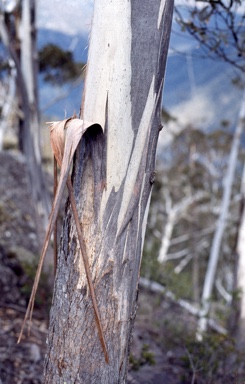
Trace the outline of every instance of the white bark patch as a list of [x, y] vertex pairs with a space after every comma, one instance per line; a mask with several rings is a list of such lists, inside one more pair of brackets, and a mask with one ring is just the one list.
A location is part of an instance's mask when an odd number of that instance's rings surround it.
[[127, 242], [130, 231], [130, 224], [127, 228], [127, 232], [125, 242], [123, 251], [122, 264], [127, 261], [128, 255], [127, 251], [126, 253], [127, 249]]
[[125, 185], [121, 206], [118, 218], [118, 228], [117, 233], [118, 233], [124, 220], [126, 212], [130, 202], [134, 195], [138, 191], [134, 191], [137, 175], [140, 168], [140, 164], [142, 157], [142, 153], [147, 143], [148, 136], [152, 114], [155, 107], [156, 95], [154, 92], [154, 88], [155, 76], [153, 76], [145, 107], [139, 127], [133, 151], [128, 168], [127, 173], [127, 181]]
[[198, 327], [198, 336], [201, 338], [207, 327], [207, 315], [210, 309], [211, 301], [211, 296], [215, 279], [222, 241], [226, 228], [230, 205], [231, 200], [232, 188], [234, 181], [237, 160], [241, 137], [244, 128], [245, 106], [245, 93], [244, 91], [239, 115], [239, 119], [234, 134], [230, 152], [226, 174], [224, 181], [224, 186], [222, 199], [220, 207], [220, 213], [216, 223], [216, 228], [212, 242], [211, 247], [207, 269], [204, 282], [202, 298], [202, 308], [201, 315]]
[[165, 4], [166, 0], [161, 0], [160, 7], [159, 7], [158, 22], [157, 27], [159, 30], [161, 22], [162, 21], [163, 13], [165, 6]]
[[241, 297], [240, 312], [241, 310], [240, 317], [243, 321], [245, 318], [245, 289], [244, 285], [245, 279], [245, 251], [244, 253], [245, 247], [245, 212], [244, 210], [242, 217], [242, 221], [241, 226], [239, 232], [239, 237], [238, 248], [239, 258], [238, 279], [238, 286], [241, 290], [242, 292]]
[[[129, 325], [129, 306], [128, 295], [124, 295], [127, 290], [125, 286], [122, 282], [121, 286], [117, 288], [118, 290], [117, 299], [118, 297], [118, 309], [116, 322], [120, 324], [120, 332], [121, 346], [123, 346], [119, 349], [124, 352], [127, 342], [127, 340], [125, 336], [127, 333], [127, 329]], [[114, 287], [117, 284], [114, 280]]]
[[22, 20], [20, 28], [21, 48], [22, 53], [21, 58], [21, 66], [24, 79], [27, 90], [29, 102], [32, 103], [34, 102], [34, 84], [33, 80], [32, 55], [33, 54], [32, 50], [31, 31], [30, 8], [30, 0], [24, 0], [22, 7]]
[[[89, 69], [85, 84], [86, 92], [84, 103], [84, 118], [97, 122], [104, 128], [106, 121], [106, 113], [108, 108], [108, 138], [107, 159], [107, 190], [104, 197], [105, 204], [113, 186], [117, 192], [126, 173], [133, 142], [133, 134], [131, 116], [131, 59], [131, 29], [128, 22], [131, 16], [131, 10], [130, 3], [123, 0], [113, 0], [109, 4], [107, 0], [101, 0], [95, 11], [93, 22], [93, 29], [90, 43], [94, 48], [89, 55], [88, 65]], [[120, 73], [117, 68], [121, 68]], [[117, 22], [120, 18], [121, 22]], [[107, 27], [111, 24], [111, 28]]]
[[[144, 241], [143, 240], [144, 238], [147, 221], [147, 216], [149, 207], [150, 197], [149, 198], [147, 203], [145, 213], [144, 211], [143, 222], [141, 226], [141, 219], [140, 221], [141, 216], [142, 206], [141, 201], [144, 189], [146, 175], [145, 173], [142, 182], [140, 194], [139, 205], [138, 223], [137, 234], [137, 239], [139, 236], [139, 232], [142, 236], [142, 240], [141, 251], [143, 250], [143, 245]], [[146, 217], [145, 215], [146, 213]], [[142, 255], [142, 252], [141, 253]]]
[[151, 192], [148, 199], [147, 205], [145, 209], [143, 221], [142, 226], [142, 239], [141, 252], [141, 256], [143, 252], [144, 241], [147, 224], [147, 221], [150, 204], [151, 198]]

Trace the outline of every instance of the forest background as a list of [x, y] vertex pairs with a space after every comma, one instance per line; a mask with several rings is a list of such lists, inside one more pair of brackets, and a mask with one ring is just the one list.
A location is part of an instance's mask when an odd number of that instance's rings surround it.
[[[244, 322], [243, 283], [245, 273], [243, 263], [245, 247], [243, 240], [243, 227], [244, 183], [243, 179], [244, 149], [243, 129], [244, 123], [244, 54], [236, 50], [223, 30], [225, 21], [221, 21], [219, 29], [219, 39], [225, 47], [225, 57], [218, 57], [216, 48], [205, 50], [205, 44], [190, 36], [187, 30], [190, 25], [184, 23], [191, 16], [212, 29], [212, 16], [208, 7], [187, 9], [186, 4], [180, 3], [177, 7], [174, 20], [164, 89], [162, 114], [164, 126], [159, 140], [156, 177], [153, 193], [145, 244], [140, 284], [142, 288], [139, 304], [138, 332], [136, 323], [136, 345], [130, 356], [131, 370], [129, 380], [139, 382], [150, 367], [156, 381], [165, 375], [174, 382], [233, 382], [244, 381]], [[77, 2], [73, 1], [65, 18], [49, 10], [47, 2], [40, 2], [37, 12], [37, 45], [40, 59], [38, 84], [41, 118], [42, 159], [48, 173], [51, 162], [47, 131], [44, 122], [62, 119], [79, 111], [82, 88], [82, 67], [86, 63], [89, 27], [93, 2], [85, 2], [81, 15], [84, 20], [83, 29], [70, 21], [73, 12], [77, 12]], [[1, 188], [3, 199], [1, 207], [2, 268], [9, 268], [13, 263], [21, 278], [15, 285], [21, 289], [16, 294], [19, 301], [19, 310], [24, 307], [35, 268], [33, 262], [39, 250], [40, 223], [37, 231], [33, 211], [23, 213], [27, 200], [20, 192], [27, 187], [20, 184], [26, 177], [21, 169], [24, 160], [15, 150], [21, 146], [17, 123], [21, 114], [16, 99], [16, 88], [13, 83], [15, 68], [6, 63], [6, 47], [2, 44], [1, 96], [2, 106], [2, 168]], [[244, 47], [244, 4], [233, 3], [237, 5], [235, 23], [239, 31], [239, 43]], [[33, 342], [27, 347], [32, 349], [33, 366], [40, 370], [43, 349]], [[4, 352], [1, 366], [4, 383], [8, 383], [9, 371], [3, 363], [18, 365], [18, 361], [11, 362], [9, 350]], [[12, 316], [17, 301], [10, 296], [2, 299], [2, 308], [9, 307], [9, 314], [4, 313], [3, 318]], [[44, 295], [46, 301], [39, 295], [39, 311], [46, 314], [50, 295]], [[21, 178], [15, 187], [11, 186], [17, 176], [9, 177], [18, 166]], [[47, 267], [43, 280], [42, 295], [52, 278], [47, 276]], [[52, 54], [56, 48], [58, 65], [50, 61], [49, 51], [50, 47]], [[14, 205], [21, 200], [22, 213], [18, 215]], [[223, 15], [235, 10], [228, 6], [221, 11]], [[18, 237], [14, 232], [24, 226], [25, 230]], [[3, 278], [3, 291], [10, 292]], [[46, 173], [45, 184], [50, 184], [50, 176]], [[31, 263], [26, 258], [25, 240]], [[6, 188], [5, 181], [9, 178], [10, 185]], [[207, 34], [199, 30], [199, 37]], [[20, 193], [13, 197], [13, 189]], [[22, 223], [23, 218], [30, 224]]]

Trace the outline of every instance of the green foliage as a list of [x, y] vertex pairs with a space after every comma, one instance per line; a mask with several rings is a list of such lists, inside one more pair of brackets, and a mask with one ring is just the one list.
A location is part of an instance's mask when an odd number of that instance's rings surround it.
[[225, 0], [214, 1], [216, 0], [199, 0], [198, 2], [199, 6], [188, 7], [188, 5], [184, 6], [178, 6], [175, 8], [176, 20], [180, 26], [182, 31], [188, 32], [191, 35], [198, 41], [203, 52], [210, 57], [217, 58], [230, 64], [235, 68], [243, 72], [245, 71], [244, 48], [245, 38], [244, 15], [241, 9], [239, 11], [240, 1], [232, 1], [228, 2]]
[[168, 111], [163, 107], [161, 111], [161, 116], [163, 123], [168, 123], [170, 121], [176, 121], [177, 119], [177, 118], [170, 114], [169, 111]]
[[[223, 191], [223, 182], [227, 167], [227, 162], [232, 140], [232, 133], [226, 130], [230, 122], [220, 122], [227, 127], [207, 133], [189, 126], [183, 131], [176, 135], [175, 139], [171, 144], [171, 157], [161, 167], [158, 171], [153, 189], [151, 204], [144, 248], [141, 272], [143, 276], [158, 282], [174, 293], [177, 298], [184, 298], [188, 300], [196, 300], [201, 295], [213, 234], [215, 229], [214, 224], [217, 219], [217, 207], [219, 207]], [[238, 158], [235, 182], [233, 187], [231, 208], [227, 223], [226, 232], [222, 243], [219, 267], [219, 276], [225, 288], [226, 276], [224, 267], [234, 269], [234, 257], [233, 252], [236, 240], [236, 227], [239, 223], [239, 214], [240, 204], [236, 197], [240, 190], [240, 182], [242, 166], [244, 159], [242, 147]], [[186, 249], [186, 256], [192, 255], [188, 263], [182, 268], [180, 273], [176, 273], [175, 269], [185, 257], [168, 260], [160, 264], [157, 259], [159, 254], [162, 239], [170, 210], [188, 197], [194, 196], [198, 191], [204, 191], [206, 195], [202, 199], [192, 203], [176, 217], [168, 251], [168, 255], [174, 255]], [[229, 310], [226, 305], [227, 314], [223, 314], [223, 309], [215, 314], [215, 318], [219, 318], [224, 323], [227, 318]], [[220, 302], [224, 308], [225, 304], [218, 291], [214, 291], [215, 308], [219, 308], [215, 303]]]
[[185, 373], [182, 378], [184, 382], [190, 382], [195, 372], [195, 383], [206, 384], [217, 383], [220, 378], [222, 378], [223, 382], [231, 383], [238, 375], [238, 368], [244, 358], [243, 354], [236, 349], [235, 342], [231, 337], [217, 334], [212, 334], [205, 337], [203, 341], [199, 342], [195, 340], [187, 339], [185, 341], [185, 348], [186, 352], [182, 357], [182, 361], [185, 369]]
[[174, 265], [176, 265], [176, 262], [169, 261], [169, 262], [163, 264], [163, 265], [158, 262], [155, 257], [147, 257], [146, 253], [144, 253], [141, 270], [142, 275], [150, 277], [153, 281], [157, 281], [169, 290], [175, 294], [176, 298], [190, 299], [191, 301], [193, 295], [191, 281], [191, 268], [187, 268], [179, 274], [174, 273]]
[[39, 52], [39, 64], [40, 72], [44, 74], [44, 79], [53, 83], [54, 84], [58, 84], [70, 81], [75, 79], [81, 75], [84, 64], [82, 63], [75, 63], [73, 57], [72, 53], [69, 51], [65, 51], [59, 47], [53, 44], [48, 44], [42, 48]]
[[5, 75], [8, 70], [9, 72], [9, 63], [4, 57], [3, 59], [0, 55], [0, 78], [3, 78]]
[[188, 299], [192, 300], [193, 292], [192, 294], [191, 274], [192, 272], [190, 267], [185, 269], [181, 272], [181, 275], [179, 274], [174, 273], [173, 268], [173, 264], [175, 263], [170, 262], [165, 265], [163, 279], [163, 285], [167, 287], [170, 291], [174, 293], [177, 299], [179, 298]]
[[162, 278], [163, 274], [161, 267], [158, 261], [157, 262], [156, 254], [158, 254], [159, 249], [160, 245], [153, 244], [151, 250], [152, 248], [152, 254], [148, 253], [145, 246], [143, 251], [143, 255], [141, 269], [141, 274], [144, 276], [149, 277], [153, 280], [155, 281], [162, 282]]
[[129, 362], [131, 365], [133, 370], [139, 370], [140, 367], [147, 364], [150, 365], [155, 365], [156, 361], [155, 363], [154, 353], [150, 352], [149, 349], [149, 345], [147, 344], [143, 344], [139, 358], [137, 358], [131, 354], [130, 354], [129, 358]]
[[[48, 314], [50, 309], [52, 297], [52, 291], [50, 286], [49, 277], [48, 273], [42, 272], [40, 277], [40, 281], [35, 301], [35, 307], [42, 308], [44, 312]], [[21, 265], [23, 269], [25, 275], [25, 279], [23, 280], [23, 284], [20, 290], [25, 296], [28, 301], [31, 293], [34, 280], [36, 273], [37, 267], [37, 263], [22, 262]]]
[[[180, 377], [178, 382], [185, 384], [225, 384], [223, 383], [243, 384], [243, 381], [238, 380], [240, 370], [245, 358], [244, 353], [237, 348], [235, 341], [232, 337], [210, 332], [209, 334], [205, 336], [201, 342], [196, 340], [196, 319], [184, 312], [174, 303], [171, 307], [169, 303], [169, 308], [165, 316], [159, 317], [158, 332], [158, 341], [164, 350], [168, 351], [168, 353], [174, 360], [175, 367], [182, 367], [182, 371], [179, 370]], [[153, 330], [157, 333], [156, 329]]]

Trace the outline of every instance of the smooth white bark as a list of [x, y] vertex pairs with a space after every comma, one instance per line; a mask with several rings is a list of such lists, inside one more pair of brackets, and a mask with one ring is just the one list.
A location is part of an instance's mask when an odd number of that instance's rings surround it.
[[216, 230], [212, 242], [208, 264], [203, 288], [201, 317], [199, 322], [198, 331], [198, 337], [201, 338], [203, 333], [207, 330], [207, 317], [210, 307], [210, 302], [215, 278], [222, 240], [226, 226], [230, 204], [232, 188], [235, 172], [240, 141], [244, 126], [245, 108], [245, 94], [244, 92], [238, 122], [235, 130], [230, 153], [228, 160], [228, 164], [227, 171], [224, 182], [224, 187], [219, 217], [218, 217]]
[[[37, 59], [37, 53], [33, 44], [33, 36], [35, 25], [31, 19], [31, 16], [34, 0], [22, 0], [22, 11], [20, 27], [19, 31], [19, 35], [21, 46], [21, 53], [20, 62], [21, 70], [23, 75], [23, 79], [25, 83], [27, 94], [30, 107], [30, 127], [32, 135], [33, 140], [36, 159], [39, 165], [41, 162], [40, 134], [39, 116], [37, 94], [37, 77], [36, 68], [35, 64]], [[45, 214], [47, 212], [42, 212]]]
[[15, 101], [16, 85], [16, 71], [14, 66], [12, 60], [10, 60], [10, 68], [11, 66], [9, 77], [7, 88], [6, 97], [3, 104], [1, 113], [0, 128], [0, 152], [3, 148], [4, 136], [6, 132], [9, 125], [9, 118], [14, 108]]
[[[140, 277], [139, 283], [141, 287], [146, 288], [150, 290], [155, 293], [163, 294], [170, 300], [181, 306], [184, 309], [190, 313], [195, 316], [200, 316], [200, 312], [199, 308], [190, 303], [185, 300], [176, 298], [176, 297], [172, 292], [167, 290], [165, 287], [160, 284], [156, 282], [143, 277]], [[208, 323], [211, 328], [218, 332], [222, 334], [227, 334], [227, 330], [216, 322], [214, 319], [207, 319]]]
[[[30, 190], [34, 200], [37, 212], [42, 216], [38, 216], [38, 220], [42, 219], [43, 226], [47, 225], [50, 208], [50, 199], [45, 185], [44, 176], [42, 171], [40, 146], [39, 117], [37, 91], [37, 79], [36, 66], [37, 54], [35, 44], [35, 0], [23, 0], [16, 12], [11, 18], [11, 27], [5, 23], [4, 14], [0, 14], [0, 33], [1, 39], [15, 65], [19, 100], [18, 100], [22, 115], [20, 120], [19, 129], [19, 145], [26, 158]], [[15, 44], [12, 43], [13, 38], [16, 40]], [[13, 37], [9, 30], [13, 31]]]
[[182, 199], [182, 201], [172, 207], [169, 208], [167, 214], [168, 212], [167, 222], [164, 230], [164, 234], [162, 238], [161, 245], [158, 257], [158, 262], [162, 263], [168, 259], [167, 253], [171, 243], [171, 240], [175, 224], [179, 218], [183, 217], [184, 214], [193, 203], [201, 200], [207, 196], [207, 192], [203, 191], [197, 191], [194, 195], [188, 196]]
[[[245, 209], [244, 205], [245, 199], [245, 164], [243, 170], [241, 186], [241, 191], [243, 202], [243, 208], [238, 237], [237, 249], [238, 257], [238, 263], [237, 286], [241, 293], [240, 306], [239, 333], [239, 337], [244, 341], [245, 321]], [[245, 115], [245, 96], [243, 102], [244, 104], [240, 116], [241, 123], [244, 127]]]

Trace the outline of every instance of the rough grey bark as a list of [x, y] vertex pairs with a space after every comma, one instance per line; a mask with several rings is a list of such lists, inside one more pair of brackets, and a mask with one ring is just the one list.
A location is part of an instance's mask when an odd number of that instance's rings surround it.
[[155, 175], [155, 153], [161, 123], [160, 118], [161, 96], [172, 20], [173, 0], [138, 1], [112, 0], [96, 0], [95, 4], [88, 63], [81, 114], [82, 120], [98, 123], [102, 129], [92, 127], [86, 132], [77, 151], [73, 173], [73, 182], [82, 229], [87, 249], [103, 329], [109, 355], [109, 364], [106, 364], [99, 338], [91, 300], [70, 208], [68, 203], [64, 220], [51, 313], [48, 346], [45, 364], [45, 383], [125, 383], [130, 342], [137, 306], [137, 293], [143, 241], [147, 217], [150, 194]]

